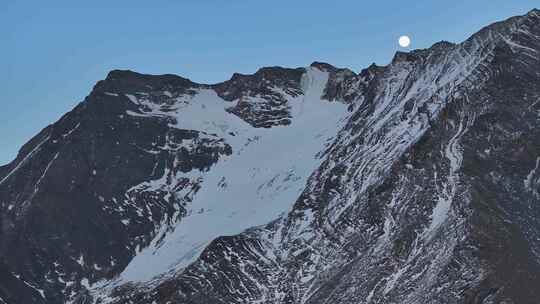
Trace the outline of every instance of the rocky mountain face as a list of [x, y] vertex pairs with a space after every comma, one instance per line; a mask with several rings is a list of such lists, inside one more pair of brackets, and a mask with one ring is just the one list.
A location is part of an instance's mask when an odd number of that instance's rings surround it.
[[540, 294], [540, 11], [536, 10], [489, 26], [459, 45], [441, 41], [428, 49], [396, 54], [389, 66], [371, 66], [358, 73], [317, 62], [306, 68], [265, 67], [252, 75], [235, 74], [230, 80], [214, 85], [197, 84], [175, 75], [144, 75], [129, 71], [111, 71], [78, 106], [25, 144], [14, 161], [0, 169], [0, 303], [190, 303], [308, 303], [538, 303]]

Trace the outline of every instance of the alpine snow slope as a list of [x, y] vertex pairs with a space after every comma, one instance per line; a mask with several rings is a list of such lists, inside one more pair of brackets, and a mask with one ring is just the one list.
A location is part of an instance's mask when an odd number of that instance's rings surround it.
[[0, 303], [186, 303], [190, 304], [237, 303], [297, 304], [334, 303], [539, 303], [540, 289], [540, 10], [533, 10], [527, 14], [490, 25], [462, 43], [439, 42], [428, 49], [397, 53], [389, 66], [370, 66], [358, 74], [320, 62], [305, 68], [263, 68], [252, 75], [234, 74], [230, 80], [214, 85], [197, 84], [176, 75], [144, 75], [128, 71], [112, 71], [80, 105], [28, 142], [13, 162], [0, 169]]

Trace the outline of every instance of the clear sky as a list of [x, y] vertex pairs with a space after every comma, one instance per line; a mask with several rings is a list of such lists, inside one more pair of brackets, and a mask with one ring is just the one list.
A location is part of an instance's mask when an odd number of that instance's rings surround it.
[[458, 0], [450, 1], [416, 0], [409, 1], [313, 0], [266, 1], [246, 0], [227, 0], [100, 1], [50, 1], [0, 0], [0, 165], [7, 163], [13, 159], [21, 145], [43, 128], [71, 109], [87, 95], [96, 81], [104, 78], [110, 69], [126, 69], [155, 74], [174, 73], [202, 83], [214, 83], [228, 79], [233, 72], [252, 73], [262, 66], [278, 65], [291, 67], [306, 66], [315, 61], [322, 61], [358, 71], [374, 62], [380, 65], [387, 64], [399, 47], [397, 42], [399, 35], [406, 34], [412, 38], [411, 48], [425, 48], [440, 40], [459, 42], [489, 23], [526, 12], [540, 4], [539, 0]]

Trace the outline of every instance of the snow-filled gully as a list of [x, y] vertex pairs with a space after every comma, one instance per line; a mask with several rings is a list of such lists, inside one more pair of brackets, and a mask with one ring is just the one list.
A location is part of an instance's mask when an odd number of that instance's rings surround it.
[[[177, 128], [199, 130], [223, 138], [233, 148], [233, 154], [219, 161], [207, 173], [196, 170], [177, 176], [202, 181], [201, 187], [188, 207], [187, 216], [181, 219], [172, 233], [167, 234], [159, 246], [155, 243], [139, 252], [114, 282], [101, 282], [94, 285], [94, 291], [101, 294], [100, 290], [130, 282], [147, 282], [174, 269], [182, 269], [196, 259], [209, 242], [219, 236], [237, 234], [248, 228], [265, 224], [290, 209], [303, 189], [310, 174], [321, 164], [323, 157], [321, 153], [347, 121], [348, 113], [346, 104], [321, 100], [329, 74], [310, 66], [302, 79], [303, 95], [296, 97], [287, 96], [292, 117], [290, 126], [276, 126], [272, 128], [254, 128], [233, 114], [224, 111], [230, 104], [219, 98], [213, 90], [202, 89], [176, 112]], [[163, 179], [151, 182], [152, 187], [165, 187]], [[154, 107], [149, 115], [160, 116], [165, 114]], [[192, 117], [200, 117], [193, 121]]]

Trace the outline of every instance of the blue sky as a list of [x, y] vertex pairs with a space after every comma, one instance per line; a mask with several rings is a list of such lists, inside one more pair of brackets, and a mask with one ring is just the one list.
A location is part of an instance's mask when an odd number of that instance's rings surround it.
[[398, 48], [397, 40], [400, 35], [407, 34], [412, 38], [411, 48], [425, 48], [440, 40], [459, 42], [489, 23], [526, 12], [540, 4], [538, 0], [412, 1], [337, 1], [299, 0], [291, 1], [217, 0], [135, 1], [43, 1], [1, 0], [0, 5], [0, 84], [0, 165], [11, 161], [20, 147], [40, 130], [71, 109], [87, 95], [96, 81], [104, 78], [110, 69], [130, 69], [140, 72], [157, 74], [172, 73], [181, 75], [197, 82], [214, 83], [228, 79], [233, 72], [252, 73], [262, 66], [279, 65], [292, 67], [305, 66], [316, 60], [359, 71], [373, 62], [383, 65], [388, 63]]

